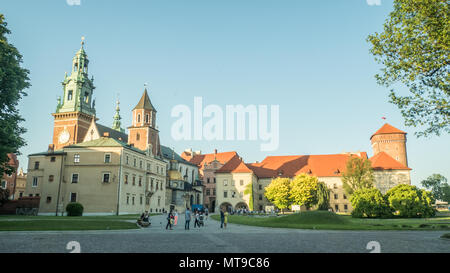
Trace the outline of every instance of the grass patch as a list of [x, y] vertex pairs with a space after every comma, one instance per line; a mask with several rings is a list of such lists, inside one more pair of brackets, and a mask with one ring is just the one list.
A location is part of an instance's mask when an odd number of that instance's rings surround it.
[[25, 220], [23, 221], [0, 221], [0, 231], [53, 231], [86, 230], [109, 230], [132, 229], [136, 229], [138, 228], [135, 223], [133, 223], [122, 221], [93, 220], [84, 221], [76, 220]]
[[[109, 230], [132, 229], [136, 229], [138, 228], [134, 222], [125, 222], [128, 220], [137, 220], [140, 215], [98, 216], [79, 216], [75, 217], [61, 216], [32, 216], [10, 215], [2, 215], [0, 218], [0, 231], [58, 231], [81, 230]], [[160, 215], [158, 214], [152, 214], [149, 216]]]
[[[407, 219], [402, 218], [382, 219], [353, 218], [347, 215], [338, 215], [332, 212], [324, 211], [307, 211], [301, 213], [275, 217], [252, 217], [236, 215], [232, 215], [228, 216], [228, 223], [265, 227], [282, 228], [315, 229], [334, 230], [433, 230], [437, 224], [443, 229], [449, 229], [450, 217], [421, 218]], [[213, 215], [212, 218], [216, 220], [220, 220], [220, 215]]]

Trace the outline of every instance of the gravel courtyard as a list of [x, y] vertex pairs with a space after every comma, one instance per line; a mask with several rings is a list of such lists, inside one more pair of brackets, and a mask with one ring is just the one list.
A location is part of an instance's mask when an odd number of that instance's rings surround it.
[[372, 241], [379, 242], [381, 253], [423, 253], [427, 252], [436, 253], [450, 253], [450, 241], [438, 238], [446, 231], [334, 231], [287, 229], [257, 227], [229, 224], [227, 229], [220, 229], [220, 223], [208, 218], [204, 227], [194, 229], [192, 220], [190, 230], [184, 230], [184, 219], [182, 215], [173, 230], [165, 230], [165, 215], [151, 217], [152, 227], [136, 230], [100, 231], [70, 231], [0, 232], [0, 253], [68, 253], [67, 244], [72, 241], [79, 242], [82, 253], [145, 253], [149, 252], [164, 253], [221, 253], [225, 252], [236, 253], [364, 253], [370, 252], [371, 248], [367, 249], [367, 244]]

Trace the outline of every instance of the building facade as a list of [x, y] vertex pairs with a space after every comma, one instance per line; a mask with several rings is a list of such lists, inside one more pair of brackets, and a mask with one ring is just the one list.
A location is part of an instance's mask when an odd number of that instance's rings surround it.
[[386, 124], [371, 136], [374, 156], [369, 158], [366, 152], [320, 155], [276, 156], [266, 157], [261, 163], [245, 163], [240, 159], [231, 160], [216, 171], [217, 184], [216, 188], [217, 194], [216, 209], [225, 208], [235, 210], [244, 207], [250, 208], [249, 194], [245, 194], [247, 188], [252, 188], [253, 204], [253, 210], [262, 211], [274, 206], [264, 196], [265, 188], [271, 183], [272, 179], [279, 177], [292, 178], [302, 173], [318, 177], [319, 181], [324, 182], [330, 190], [330, 208], [336, 212], [351, 212], [352, 208], [349, 199], [343, 188], [342, 174], [346, 169], [347, 160], [355, 156], [370, 160], [374, 173], [375, 185], [383, 194], [396, 185], [411, 183], [410, 174], [411, 169], [402, 162], [407, 163], [406, 152], [406, 133], [388, 124]]

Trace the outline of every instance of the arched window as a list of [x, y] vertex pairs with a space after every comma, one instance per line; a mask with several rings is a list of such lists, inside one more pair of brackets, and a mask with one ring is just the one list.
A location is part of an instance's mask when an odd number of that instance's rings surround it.
[[145, 123], [149, 123], [149, 114], [146, 114], [145, 117]]
[[137, 122], [139, 123], [141, 120], [141, 116], [139, 113], [137, 116]]

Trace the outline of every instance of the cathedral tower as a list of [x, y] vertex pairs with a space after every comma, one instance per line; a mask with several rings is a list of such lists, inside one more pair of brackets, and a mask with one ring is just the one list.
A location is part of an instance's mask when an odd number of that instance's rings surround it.
[[60, 149], [66, 146], [82, 142], [91, 122], [95, 115], [95, 103], [92, 99], [92, 95], [95, 88], [93, 84], [93, 78], [88, 79], [88, 59], [84, 47], [84, 38], [80, 49], [73, 58], [72, 69], [70, 76], [66, 73], [63, 83], [63, 98], [59, 97], [56, 111], [52, 114], [54, 117], [54, 124], [53, 143], [56, 149]]
[[132, 113], [132, 126], [128, 127], [129, 131], [128, 142], [129, 144], [133, 144], [136, 148], [143, 150], [147, 150], [151, 145], [153, 155], [161, 155], [160, 145], [159, 140], [159, 132], [156, 127], [156, 110], [153, 106], [151, 102], [146, 88], [139, 102], [133, 110]]
[[376, 155], [381, 152], [385, 152], [390, 156], [404, 165], [404, 166], [408, 166], [407, 158], [406, 145], [406, 135], [407, 133], [396, 128], [387, 123], [386, 122], [379, 130], [373, 134], [371, 138], [372, 148], [375, 156]]

